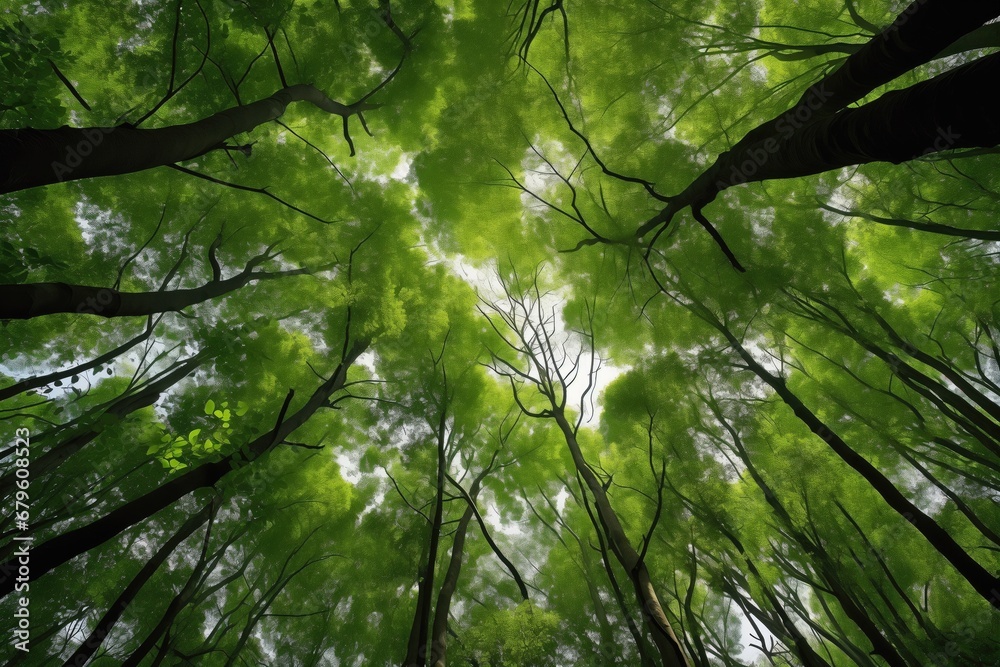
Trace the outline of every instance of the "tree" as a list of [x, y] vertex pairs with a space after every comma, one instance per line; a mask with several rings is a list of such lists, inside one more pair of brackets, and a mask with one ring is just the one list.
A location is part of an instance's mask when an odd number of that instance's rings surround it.
[[985, 95], [997, 77], [997, 8], [990, 2], [836, 0], [727, 2], [460, 2], [173, 0], [98, 3], [0, 2], [0, 392], [0, 488], [10, 510], [0, 518], [0, 605], [18, 625], [0, 650], [3, 664], [234, 664], [490, 666], [938, 667], [995, 663], [1000, 556], [1000, 344], [996, 286], [998, 124]]
[[[580, 478], [596, 509], [600, 527], [609, 548], [629, 578], [664, 667], [689, 665], [688, 660], [659, 602], [656, 585], [644, 561], [653, 531], [660, 518], [661, 496], [652, 526], [643, 538], [641, 552], [633, 546], [607, 496], [606, 488], [584, 456], [578, 436], [583, 417], [582, 407], [573, 424], [567, 410], [568, 394], [573, 381], [582, 371], [581, 358], [589, 352], [590, 362], [582, 400], [586, 401], [595, 381], [596, 361], [593, 341], [574, 357], [568, 348], [568, 342], [556, 340], [556, 312], [545, 305], [537, 274], [524, 286], [515, 273], [509, 284], [501, 280], [509, 306], [493, 304], [489, 307], [498, 317], [500, 323], [491, 323], [509, 350], [491, 352], [494, 371], [510, 380], [515, 400], [525, 415], [536, 418], [553, 419], [570, 450], [575, 472]], [[540, 408], [533, 407], [535, 402], [520, 396], [518, 384], [525, 384], [538, 392], [543, 404]], [[650, 450], [650, 466], [654, 475], [656, 471]], [[514, 361], [505, 355], [514, 352]], [[662, 481], [665, 470], [659, 472]]]

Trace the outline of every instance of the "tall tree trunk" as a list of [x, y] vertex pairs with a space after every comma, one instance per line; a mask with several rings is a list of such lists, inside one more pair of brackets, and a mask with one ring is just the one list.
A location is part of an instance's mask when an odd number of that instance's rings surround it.
[[460, 519], [455, 532], [448, 569], [441, 584], [437, 599], [432, 626], [431, 637], [433, 650], [431, 659], [433, 667], [446, 667], [447, 649], [448, 620], [452, 598], [456, 590], [461, 571], [464, 554], [464, 546], [469, 525], [474, 515], [472, 505], [467, 505], [466, 509]]
[[551, 410], [569, 448], [576, 468], [594, 499], [595, 506], [611, 550], [630, 578], [639, 604], [664, 667], [690, 667], [688, 660], [663, 610], [647, 568], [643, 560], [631, 544], [611, 505], [604, 489], [583, 456], [573, 428], [568, 421], [562, 408]]
[[445, 667], [447, 654], [448, 619], [450, 612], [451, 601], [456, 590], [460, 575], [464, 556], [464, 547], [469, 525], [477, 513], [475, 502], [481, 488], [482, 482], [492, 469], [492, 461], [474, 480], [465, 498], [467, 502], [465, 511], [460, 519], [455, 532], [448, 568], [438, 594], [431, 631], [432, 653], [431, 658], [433, 667]]
[[696, 308], [696, 312], [707, 322], [720, 331], [750, 370], [769, 386], [810, 430], [824, 441], [846, 463], [862, 476], [885, 501], [894, 510], [918, 530], [943, 557], [948, 560], [976, 591], [995, 607], [1000, 608], [1000, 580], [988, 571], [965, 551], [944, 528], [903, 495], [891, 481], [866, 459], [856, 452], [813, 413], [787, 386], [783, 378], [774, 375], [764, 368], [742, 345], [731, 330], [706, 310]]
[[[582, 489], [583, 497], [583, 504], [596, 533], [601, 561], [611, 586], [617, 605], [636, 646], [637, 653], [642, 667], [651, 667], [655, 664], [650, 652], [654, 647], [650, 646], [647, 638], [633, 618], [632, 611], [627, 603], [624, 592], [619, 584], [617, 576], [613, 568], [606, 537], [600, 521], [594, 514], [586, 495], [586, 491]], [[580, 540], [581, 550], [584, 544]]]
[[[1000, 144], [1000, 118], [988, 100], [989, 92], [1000, 75], [1000, 55], [992, 54], [902, 90], [888, 92], [861, 107], [823, 114], [806, 105], [800, 113], [790, 112], [772, 123], [753, 130], [733, 148], [721, 154], [713, 164], [678, 195], [657, 215], [640, 227], [638, 234], [642, 236], [668, 221], [681, 210], [690, 206], [697, 212], [728, 188], [745, 183], [808, 176], [844, 167], [882, 161], [897, 164], [926, 154], [950, 149], [990, 147]], [[822, 108], [819, 97], [811, 106]]]
[[435, 509], [431, 524], [427, 559], [418, 583], [418, 595], [413, 621], [407, 643], [407, 650], [402, 667], [425, 667], [434, 649], [427, 641], [432, 612], [432, 600], [438, 548], [443, 518], [445, 471], [447, 463], [445, 451], [447, 410], [446, 405], [441, 408], [437, 431], [437, 460]]
[[0, 130], [0, 194], [66, 181], [125, 174], [192, 159], [223, 146], [227, 139], [282, 116], [290, 102], [306, 101], [329, 113], [341, 116], [345, 123], [351, 115], [377, 106], [366, 102], [348, 106], [331, 100], [314, 86], [299, 84], [281, 89], [268, 98], [247, 105], [230, 108], [193, 123], [146, 130], [129, 126], [78, 128], [63, 127], [56, 129], [42, 130], [30, 128]]
[[[354, 343], [348, 350], [332, 376], [315, 390], [307, 402], [294, 414], [276, 425], [275, 429], [260, 436], [239, 450], [215, 462], [206, 463], [129, 502], [87, 525], [68, 531], [32, 548], [29, 581], [33, 581], [60, 565], [106, 542], [131, 527], [151, 517], [198, 488], [211, 487], [232, 471], [246, 466], [275, 447], [310, 418], [318, 410], [327, 404], [330, 396], [344, 386], [349, 366], [368, 348], [368, 341], [362, 340]], [[0, 598], [13, 591], [18, 570], [18, 555], [0, 564]]]
[[65, 663], [63, 667], [73, 667], [86, 663], [98, 650], [122, 614], [141, 589], [152, 577], [163, 563], [178, 546], [200, 526], [209, 520], [218, 506], [218, 497], [216, 497], [199, 512], [188, 519], [174, 535], [166, 542], [161, 547], [129, 583], [87, 637]]
[[742, 183], [810, 175], [850, 165], [879, 161], [899, 163], [928, 152], [965, 147], [990, 147], [1000, 143], [1000, 122], [986, 103], [997, 77], [997, 58], [991, 55], [909, 88], [887, 94], [857, 109], [844, 108], [904, 73], [927, 62], [958, 39], [1000, 14], [1000, 9], [993, 0], [971, 0], [958, 6], [945, 0], [915, 0], [890, 25], [845, 60], [839, 68], [809, 88], [791, 109], [748, 132], [733, 148], [719, 156], [712, 165], [669, 202], [664, 209], [637, 229], [639, 238], [669, 222], [678, 213], [689, 205], [697, 214], [723, 190]]

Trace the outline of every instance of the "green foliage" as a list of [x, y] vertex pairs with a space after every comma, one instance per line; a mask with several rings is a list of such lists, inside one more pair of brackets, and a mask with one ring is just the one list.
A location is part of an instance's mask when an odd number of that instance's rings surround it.
[[[432, 616], [455, 554], [463, 565], [449, 609], [448, 665], [625, 667], [655, 654], [633, 585], [581, 474], [593, 473], [695, 667], [803, 664], [803, 640], [832, 667], [896, 664], [927, 667], [998, 662], [994, 610], [929, 540], [803, 421], [804, 410], [816, 416], [990, 573], [1000, 572], [1000, 345], [996, 249], [1000, 177], [994, 148], [731, 187], [703, 210], [749, 271], [736, 273], [706, 231], [684, 210], [649, 248], [629, 236], [748, 131], [780, 113], [901, 9], [871, 0], [490, 3], [467, 0], [166, 0], [90, 2], [0, 0], [0, 129], [181, 125], [268, 98], [286, 83], [311, 83], [338, 102], [378, 105], [347, 120], [354, 155], [341, 118], [304, 103], [180, 166], [205, 178], [165, 167], [14, 192], [0, 200], [0, 285], [55, 283], [113, 288], [162, 307], [168, 295], [226, 281], [267, 252], [252, 282], [178, 311], [107, 319], [75, 312], [0, 323], [0, 424], [30, 430], [32, 548], [97, 524], [97, 545], [31, 582], [32, 655], [64, 663], [153, 555], [218, 492], [219, 507], [140, 588], [90, 664], [123, 665], [173, 608], [176, 612], [140, 664], [400, 665], [406, 652], [421, 583], [433, 577]], [[139, 502], [232, 453], [238, 459], [222, 479], [155, 511]], [[494, 313], [527, 293], [552, 334], [519, 332]], [[585, 463], [578, 467], [538, 378], [546, 365]], [[447, 478], [437, 487], [441, 452], [446, 473], [466, 490], [484, 473], [462, 553], [453, 551], [467, 501]], [[932, 61], [873, 92], [902, 88], [983, 53], [976, 50]], [[153, 397], [140, 390], [196, 353], [199, 364]], [[296, 427], [257, 456], [247, 448], [290, 420]], [[479, 520], [530, 590], [525, 603]], [[0, 455], [0, 487], [14, 489], [16, 455]], [[435, 570], [426, 570], [437, 501], [442, 514]], [[10, 515], [0, 530], [4, 560], [16, 549]], [[367, 344], [333, 393], [345, 352]], [[805, 407], [793, 409], [774, 387], [787, 388]], [[877, 656], [880, 636], [900, 657]], [[102, 533], [124, 514], [134, 523]], [[7, 642], [0, 663], [19, 659]]]
[[249, 409], [249, 405], [240, 400], [232, 410], [229, 401], [222, 401], [217, 408], [214, 400], [210, 399], [205, 403], [204, 410], [210, 423], [207, 428], [211, 430], [204, 433], [206, 427], [194, 428], [186, 435], [173, 435], [164, 428], [159, 445], [155, 444], [149, 447], [146, 455], [154, 455], [157, 461], [166, 469], [172, 472], [177, 472], [206, 459], [216, 459], [232, 452], [234, 433], [238, 433], [245, 438], [246, 430], [232, 426], [233, 416], [243, 417]]
[[490, 667], [545, 667], [557, 665], [555, 651], [557, 644], [556, 635], [559, 629], [560, 620], [557, 614], [536, 607], [529, 602], [524, 602], [512, 609], [495, 611], [467, 631], [456, 659], [474, 662]]

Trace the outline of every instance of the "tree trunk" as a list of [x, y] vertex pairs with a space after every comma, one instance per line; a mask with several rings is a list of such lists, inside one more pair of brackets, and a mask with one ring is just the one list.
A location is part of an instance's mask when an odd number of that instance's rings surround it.
[[925, 154], [960, 148], [992, 147], [1000, 143], [1000, 120], [993, 105], [988, 103], [989, 91], [1000, 76], [1000, 57], [995, 53], [905, 89], [886, 93], [868, 104], [829, 115], [813, 109], [822, 105], [819, 97], [812, 106], [799, 107], [809, 112], [782, 116], [767, 135], [751, 133], [733, 149], [721, 155], [712, 167], [696, 181], [704, 191], [697, 193], [699, 200], [709, 200], [725, 189], [741, 183], [806, 176], [849, 166], [881, 161], [897, 164]]
[[30, 128], [0, 130], [0, 194], [66, 181], [125, 174], [192, 159], [223, 146], [225, 141], [238, 134], [250, 131], [262, 124], [280, 117], [290, 102], [306, 101], [329, 113], [342, 116], [345, 121], [353, 114], [376, 107], [368, 102], [347, 106], [331, 100], [313, 86], [300, 84], [283, 88], [270, 97], [247, 105], [230, 108], [193, 123], [146, 130], [125, 125], [114, 127], [71, 128], [66, 126], [56, 129], [42, 130]]
[[422, 575], [418, 583], [418, 595], [413, 621], [407, 643], [407, 650], [402, 667], [425, 667], [435, 648], [428, 643], [429, 626], [431, 621], [433, 588], [437, 559], [437, 553], [443, 519], [445, 468], [447, 464], [445, 452], [447, 411], [446, 406], [441, 408], [437, 431], [437, 459], [435, 508], [431, 528], [427, 558]]
[[[244, 467], [275, 447], [310, 418], [317, 410], [326, 405], [331, 395], [344, 386], [348, 368], [368, 347], [368, 341], [358, 341], [351, 346], [331, 378], [318, 387], [303, 407], [294, 414], [276, 425], [275, 429], [262, 435], [239, 450], [215, 462], [206, 463], [169, 481], [144, 495], [134, 499], [89, 524], [57, 536], [31, 549], [31, 565], [28, 580], [33, 581], [60, 565], [106, 542], [131, 527], [151, 517], [198, 488], [211, 487], [233, 470]], [[0, 564], [0, 598], [13, 591], [18, 570], [18, 555]]]
[[437, 599], [431, 633], [431, 638], [433, 649], [431, 658], [433, 667], [446, 667], [447, 649], [448, 619], [451, 601], [456, 590], [461, 571], [464, 552], [464, 546], [469, 525], [474, 515], [472, 505], [467, 505], [466, 509], [461, 518], [456, 529], [451, 552], [449, 566], [441, 585]]
[[106, 318], [149, 315], [166, 312], [176, 312], [193, 305], [222, 296], [243, 287], [251, 281], [269, 279], [305, 273], [305, 268], [272, 273], [256, 272], [245, 270], [234, 276], [223, 280], [214, 280], [195, 288], [133, 293], [121, 292], [115, 289], [62, 283], [41, 283], [17, 285], [0, 285], [0, 319], [28, 319], [40, 316], [59, 313], [93, 314]]
[[944, 558], [948, 560], [976, 591], [995, 607], [1000, 608], [1000, 580], [988, 571], [965, 551], [944, 528], [903, 495], [885, 476], [866, 459], [852, 449], [835, 433], [830, 429], [788, 388], [783, 379], [768, 372], [740, 343], [733, 333], [713, 316], [708, 322], [722, 333], [750, 370], [771, 387], [801, 421], [815, 434], [827, 443], [840, 458], [862, 476], [887, 503], [908, 522], [915, 527]]
[[96, 625], [90, 634], [64, 664], [64, 667], [72, 667], [86, 663], [100, 647], [122, 614], [141, 589], [152, 577], [163, 563], [178, 546], [200, 526], [209, 520], [218, 504], [218, 498], [215, 498], [199, 512], [188, 519], [174, 535], [166, 542], [161, 547], [130, 582]]
[[433, 667], [446, 667], [448, 622], [451, 601], [457, 587], [464, 556], [464, 547], [469, 525], [477, 513], [475, 503], [483, 480], [492, 468], [492, 464], [486, 468], [474, 479], [466, 498], [467, 505], [455, 531], [448, 569], [440, 588], [435, 608], [431, 634], [432, 648], [431, 660]]
[[554, 417], [562, 432], [569, 448], [576, 468], [593, 496], [598, 515], [612, 551], [632, 582], [636, 597], [661, 658], [664, 667], [690, 667], [688, 660], [661, 606], [646, 566], [639, 554], [632, 546], [612, 507], [600, 482], [584, 459], [573, 429], [561, 409], [553, 409]]
[[893, 91], [857, 109], [844, 108], [904, 73], [931, 60], [956, 40], [1000, 14], [1000, 9], [993, 0], [971, 0], [958, 7], [945, 0], [916, 0], [897, 17], [896, 21], [848, 57], [838, 69], [809, 88], [791, 109], [748, 132], [733, 148], [719, 156], [714, 163], [636, 232], [639, 238], [667, 223], [688, 205], [697, 213], [725, 189], [744, 183], [810, 175], [850, 165], [879, 161], [898, 163], [926, 153], [961, 147], [991, 147], [1000, 143], [1000, 122], [986, 103], [998, 75], [997, 56], [988, 56], [901, 91]]

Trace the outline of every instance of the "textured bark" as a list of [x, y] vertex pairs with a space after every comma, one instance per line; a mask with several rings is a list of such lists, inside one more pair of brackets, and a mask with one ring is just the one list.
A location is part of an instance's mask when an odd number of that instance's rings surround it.
[[904, 73], [930, 61], [959, 39], [1000, 14], [1000, 8], [994, 0], [965, 0], [958, 2], [947, 0], [917, 0], [906, 7], [891, 25], [875, 36], [854, 53], [839, 67], [803, 96], [800, 105], [824, 88], [832, 95], [824, 100], [822, 111], [833, 112], [861, 99], [877, 87], [893, 80]]
[[[199, 488], [211, 487], [233, 470], [244, 467], [275, 447], [327, 403], [332, 394], [344, 386], [349, 366], [368, 348], [368, 341], [358, 341], [351, 346], [331, 378], [317, 388], [307, 402], [294, 414], [278, 423], [274, 430], [260, 436], [238, 451], [215, 462], [206, 463], [123, 505], [89, 524], [62, 534], [32, 548], [29, 581], [33, 581], [60, 565], [104, 543], [133, 526], [149, 518]], [[0, 564], [0, 598], [13, 591], [18, 564], [17, 555]]]
[[[714, 183], [708, 185], [708, 196], [731, 186], [749, 182], [805, 176], [849, 166], [881, 161], [897, 164], [926, 154], [952, 149], [996, 146], [1000, 141], [1000, 120], [993, 105], [989, 103], [992, 88], [1000, 75], [1000, 57], [995, 53], [902, 90], [888, 92], [863, 106], [828, 115], [802, 107], [810, 113], [781, 118], [768, 134], [751, 134], [730, 151], [720, 156], [709, 172]], [[816, 105], [833, 92], [817, 92]]]
[[290, 102], [306, 101], [329, 113], [348, 118], [355, 113], [374, 108], [369, 102], [348, 106], [331, 100], [313, 86], [300, 84], [283, 88], [270, 97], [247, 105], [230, 108], [193, 123], [146, 130], [125, 125], [113, 127], [39, 129], [27, 128], [0, 131], [0, 194], [65, 181], [125, 174], [192, 159], [223, 146], [226, 140], [281, 116]]
[[[649, 645], [645, 635], [632, 617], [632, 613], [626, 601], [624, 593], [619, 583], [611, 562], [611, 556], [604, 531], [599, 518], [595, 516], [586, 494], [586, 490], [581, 489], [583, 494], [583, 505], [594, 528], [598, 539], [598, 547], [604, 569], [612, 588], [617, 605], [636, 646], [637, 653], [642, 667], [651, 667], [655, 664], [650, 652], [656, 648]], [[570, 488], [567, 482], [566, 489]]]
[[469, 525], [473, 517], [473, 509], [471, 505], [467, 505], [466, 509], [459, 521], [454, 537], [448, 569], [441, 584], [437, 599], [432, 626], [431, 639], [433, 647], [432, 662], [433, 667], [446, 667], [447, 651], [448, 618], [452, 599], [456, 590], [461, 571], [464, 554], [464, 546]]
[[574, 431], [561, 409], [553, 409], [553, 415], [569, 448], [576, 468], [594, 499], [599, 519], [611, 550], [630, 578], [638, 602], [664, 667], [690, 667], [688, 660], [663, 610], [647, 568], [639, 553], [635, 550], [611, 505], [604, 489], [584, 458]]

